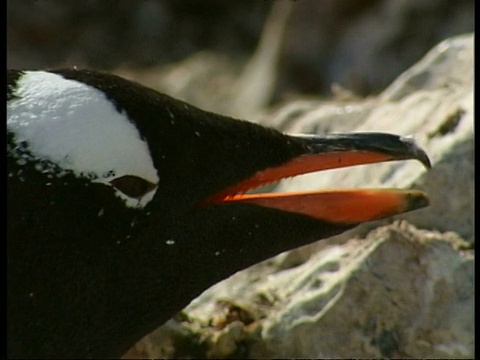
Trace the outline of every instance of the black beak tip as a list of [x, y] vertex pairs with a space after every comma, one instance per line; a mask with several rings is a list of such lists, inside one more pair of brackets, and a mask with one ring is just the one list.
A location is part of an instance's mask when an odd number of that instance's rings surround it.
[[428, 197], [424, 192], [415, 190], [412, 190], [407, 194], [405, 211], [411, 211], [415, 210], [429, 206], [430, 202], [429, 198]]
[[401, 137], [401, 141], [406, 145], [409, 150], [408, 152], [411, 153], [413, 158], [416, 159], [422, 163], [425, 167], [425, 168], [430, 169], [432, 168], [431, 162], [428, 156], [424, 150], [418, 146], [416, 142], [414, 141], [413, 137]]

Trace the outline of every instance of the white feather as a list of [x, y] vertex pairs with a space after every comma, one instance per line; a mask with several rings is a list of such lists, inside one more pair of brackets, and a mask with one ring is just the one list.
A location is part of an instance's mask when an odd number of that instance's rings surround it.
[[[28, 149], [35, 158], [48, 160], [63, 169], [72, 171], [79, 176], [88, 176], [96, 178], [92, 181], [107, 183], [115, 178], [126, 175], [137, 176], [158, 185], [159, 177], [154, 165], [146, 142], [142, 140], [137, 128], [128, 118], [125, 113], [119, 113], [114, 106], [101, 91], [77, 81], [66, 79], [59, 75], [42, 71], [28, 71], [18, 81], [15, 93], [16, 98], [7, 103], [7, 129], [14, 133], [17, 144], [25, 141], [28, 145]], [[117, 195], [122, 197], [128, 206], [143, 207], [153, 198], [155, 190], [147, 194], [141, 199], [132, 199], [117, 190]], [[42, 171], [51, 172], [51, 168], [45, 167]]]

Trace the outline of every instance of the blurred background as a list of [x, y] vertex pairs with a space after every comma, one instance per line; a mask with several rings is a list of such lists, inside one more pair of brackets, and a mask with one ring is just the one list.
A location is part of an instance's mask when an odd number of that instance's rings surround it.
[[474, 0], [466, 0], [218, 0], [107, 0], [57, 1], [7, 0], [7, 67], [28, 69], [64, 67], [92, 68], [116, 73], [135, 80], [206, 109], [240, 117], [254, 116], [263, 108], [295, 97], [366, 96], [378, 93], [440, 41], [450, 36], [474, 31]]

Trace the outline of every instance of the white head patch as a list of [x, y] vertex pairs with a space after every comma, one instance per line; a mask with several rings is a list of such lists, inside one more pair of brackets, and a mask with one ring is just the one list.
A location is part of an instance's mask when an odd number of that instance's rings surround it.
[[[146, 142], [142, 140], [139, 132], [135, 125], [130, 122], [126, 114], [118, 112], [114, 106], [101, 91], [77, 81], [66, 79], [59, 75], [42, 71], [28, 71], [18, 79], [14, 99], [7, 102], [7, 129], [15, 134], [16, 143], [27, 142], [28, 150], [35, 158], [47, 160], [78, 175], [91, 178], [93, 182], [99, 182], [107, 184], [112, 180], [127, 175], [136, 176], [156, 185], [160, 180], [155, 168]], [[124, 199], [129, 207], [143, 207], [151, 200], [156, 192], [156, 188], [139, 199], [129, 197], [117, 190], [117, 195]], [[44, 168], [43, 172], [51, 172], [51, 168]]]

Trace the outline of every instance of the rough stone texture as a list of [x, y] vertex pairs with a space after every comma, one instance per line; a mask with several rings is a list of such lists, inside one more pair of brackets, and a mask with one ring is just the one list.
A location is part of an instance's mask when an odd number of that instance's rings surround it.
[[371, 233], [362, 241], [353, 240], [341, 246], [330, 247], [316, 254], [306, 263], [296, 268], [272, 275], [268, 285], [278, 300], [277, 311], [272, 311], [262, 330], [263, 341], [253, 344], [250, 354], [251, 358], [280, 357], [292, 358], [403, 357], [463, 358], [473, 356], [473, 254], [457, 251], [454, 246], [462, 243], [454, 234], [443, 234], [417, 230], [404, 223], [381, 228]]
[[446, 40], [436, 47], [417, 64], [402, 75], [380, 96], [364, 100], [300, 101], [286, 104], [266, 118], [282, 130], [293, 132], [387, 131], [406, 135], [413, 134], [433, 159], [433, 169], [427, 172], [416, 162], [389, 163], [323, 173], [301, 177], [279, 185], [280, 190], [291, 190], [333, 187], [411, 187], [425, 189], [432, 201], [430, 207], [401, 216], [416, 226], [433, 230], [420, 230], [404, 221], [378, 228], [365, 236], [368, 231], [392, 220], [362, 226], [344, 235], [285, 253], [239, 273], [205, 291], [178, 316], [137, 344], [125, 357], [242, 358], [286, 357], [291, 358], [393, 357], [398, 358], [472, 358], [474, 345], [473, 324], [473, 225], [473, 35], [467, 35]]

